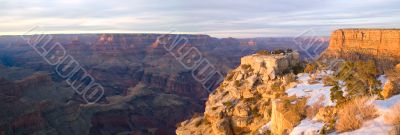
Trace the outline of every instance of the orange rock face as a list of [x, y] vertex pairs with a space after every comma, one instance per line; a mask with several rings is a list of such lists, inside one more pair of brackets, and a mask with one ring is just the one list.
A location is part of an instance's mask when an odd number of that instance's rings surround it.
[[330, 57], [343, 58], [347, 60], [374, 60], [382, 65], [386, 65], [392, 67], [396, 64], [399, 62], [400, 54], [400, 29], [340, 29], [333, 32], [331, 36], [329, 48], [324, 53], [324, 57]]

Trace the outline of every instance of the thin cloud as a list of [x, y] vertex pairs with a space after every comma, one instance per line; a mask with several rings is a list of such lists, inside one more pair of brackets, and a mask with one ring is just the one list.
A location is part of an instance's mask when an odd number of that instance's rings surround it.
[[241, 37], [290, 36], [294, 36], [313, 27], [320, 34], [324, 36], [328, 35], [332, 30], [337, 28], [358, 27], [400, 27], [399, 10], [400, 1], [396, 0], [338, 0], [334, 1], [318, 0], [283, 0], [279, 1], [273, 0], [256, 0], [252, 1], [234, 0], [203, 0], [199, 1], [189, 0], [171, 0], [167, 1], [163, 0], [118, 0], [113, 1], [105, 0], [54, 0], [50, 1], [46, 0], [2, 0], [0, 7], [0, 26], [1, 34], [21, 34], [33, 26], [39, 25], [44, 27], [47, 32], [52, 33], [66, 32], [71, 33], [116, 32], [167, 32], [172, 29], [187, 33], [195, 33], [208, 34], [219, 37]]

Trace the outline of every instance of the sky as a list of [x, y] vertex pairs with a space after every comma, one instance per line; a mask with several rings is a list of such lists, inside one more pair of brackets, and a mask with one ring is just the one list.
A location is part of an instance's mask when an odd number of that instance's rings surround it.
[[319, 36], [327, 36], [334, 30], [340, 28], [400, 28], [400, 0], [0, 0], [0, 35], [16, 35], [24, 33], [33, 27], [39, 26], [44, 33], [62, 33], [66, 34], [83, 33], [169, 33], [206, 34], [221, 38], [228, 37], [244, 38], [253, 37], [284, 37], [295, 36], [307, 31], [314, 30]]

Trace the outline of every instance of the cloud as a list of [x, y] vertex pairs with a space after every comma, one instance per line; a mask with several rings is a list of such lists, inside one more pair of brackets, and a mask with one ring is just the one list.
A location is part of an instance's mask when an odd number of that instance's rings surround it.
[[2, 0], [0, 7], [0, 26], [1, 34], [17, 34], [22, 33], [31, 27], [36, 25], [43, 26], [47, 32], [51, 33], [66, 32], [72, 33], [105, 32], [167, 32], [172, 29], [187, 33], [197, 33], [208, 34], [219, 37], [232, 37], [293, 36], [312, 28], [322, 35], [328, 35], [332, 30], [337, 28], [360, 27], [400, 27], [399, 10], [400, 1], [396, 0], [337, 0], [333, 1], [321, 0], [255, 0], [251, 1], [235, 0], [144, 0], [116, 0], [112, 1], [106, 0], [54, 0], [50, 1], [46, 0]]

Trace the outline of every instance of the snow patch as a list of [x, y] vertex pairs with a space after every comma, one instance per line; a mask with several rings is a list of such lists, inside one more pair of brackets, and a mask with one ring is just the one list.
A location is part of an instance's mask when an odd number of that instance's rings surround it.
[[362, 127], [359, 129], [349, 132], [342, 133], [339, 135], [387, 135], [390, 131], [392, 128], [392, 126], [385, 124], [384, 123], [383, 116], [381, 116], [379, 117], [369, 121], [364, 122]]
[[386, 100], [378, 100], [374, 101], [374, 105], [375, 104], [377, 109], [382, 113], [386, 112], [397, 103], [400, 103], [400, 95], [395, 95], [397, 96], [394, 96]]
[[318, 134], [323, 127], [325, 123], [313, 121], [308, 119], [304, 119], [306, 120], [302, 120], [300, 124], [294, 128], [290, 134], [291, 135], [314, 135]]
[[386, 75], [382, 75], [378, 77], [378, 79], [381, 83], [382, 84], [381, 87], [382, 89], [384, 86], [388, 81], [388, 79]]
[[310, 75], [308, 74], [299, 74], [298, 77], [299, 84], [294, 88], [293, 88], [286, 90], [286, 94], [287, 92], [288, 96], [292, 96], [294, 95], [298, 97], [309, 97], [308, 102], [307, 100], [307, 105], [311, 105], [318, 101], [323, 95], [324, 99], [323, 104], [325, 106], [333, 106], [336, 104], [332, 102], [330, 98], [330, 88], [331, 90], [332, 86], [323, 86], [325, 85], [321, 82], [323, 81], [318, 81], [318, 83], [314, 84], [309, 84], [308, 81], [310, 79]]
[[262, 134], [269, 130], [270, 130], [271, 122], [272, 121], [268, 122], [268, 123], [264, 125], [258, 130], [260, 134]]
[[362, 127], [361, 128], [354, 131], [342, 133], [342, 134], [339, 135], [364, 135], [368, 134], [379, 135], [387, 135], [393, 127], [393, 126], [386, 124], [385, 123], [383, 117], [384, 114], [389, 111], [391, 107], [395, 105], [396, 103], [400, 103], [400, 95], [396, 95], [386, 100], [375, 100], [373, 103], [377, 109], [380, 115], [380, 116], [372, 120], [364, 122]]

